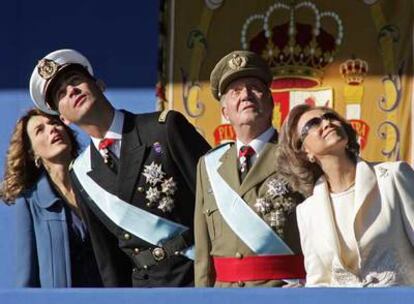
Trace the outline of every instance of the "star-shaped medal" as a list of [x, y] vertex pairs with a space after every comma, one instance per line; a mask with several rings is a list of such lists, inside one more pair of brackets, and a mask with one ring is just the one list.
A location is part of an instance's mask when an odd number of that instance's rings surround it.
[[162, 170], [161, 164], [157, 164], [153, 161], [150, 165], [145, 165], [142, 175], [146, 178], [146, 182], [154, 186], [160, 182], [161, 182], [165, 174]]

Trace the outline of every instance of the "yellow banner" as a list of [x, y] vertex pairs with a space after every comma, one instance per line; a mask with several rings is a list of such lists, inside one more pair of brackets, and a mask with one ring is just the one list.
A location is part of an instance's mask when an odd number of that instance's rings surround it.
[[274, 125], [278, 128], [292, 106], [299, 103], [322, 104], [332, 106], [350, 121], [359, 135], [362, 157], [371, 161], [402, 160], [411, 161], [411, 104], [413, 100], [413, 34], [414, 4], [412, 0], [377, 1], [371, 0], [327, 1], [322, 0], [304, 1], [272, 1], [208, 0], [200, 1], [170, 0], [164, 2], [162, 21], [165, 32], [161, 52], [160, 77], [164, 100], [159, 107], [174, 109], [183, 112], [212, 145], [235, 138], [231, 128], [221, 115], [219, 104], [210, 93], [209, 76], [214, 65], [221, 57], [235, 49], [248, 49], [256, 52], [268, 61], [274, 75], [272, 90], [275, 104]]

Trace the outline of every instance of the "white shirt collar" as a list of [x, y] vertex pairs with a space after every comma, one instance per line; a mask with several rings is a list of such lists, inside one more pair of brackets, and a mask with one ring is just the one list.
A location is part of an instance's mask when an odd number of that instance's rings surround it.
[[[115, 109], [113, 119], [109, 129], [108, 130], [105, 135], [104, 138], [108, 138], [117, 139], [115, 140], [120, 141], [122, 138], [122, 133], [124, 121], [124, 113], [120, 111]], [[99, 150], [99, 144], [100, 142], [103, 138], [99, 138], [91, 137], [91, 139], [93, 143], [97, 150]]]
[[253, 157], [253, 161], [258, 158], [264, 147], [266, 143], [268, 143], [270, 139], [271, 139], [275, 132], [275, 128], [271, 127], [264, 132], [256, 138], [254, 139], [250, 142], [246, 144], [242, 143], [238, 138], [236, 142], [237, 148], [237, 155], [239, 155], [239, 151], [242, 146], [244, 145], [248, 145], [252, 147], [255, 151], [255, 155]]

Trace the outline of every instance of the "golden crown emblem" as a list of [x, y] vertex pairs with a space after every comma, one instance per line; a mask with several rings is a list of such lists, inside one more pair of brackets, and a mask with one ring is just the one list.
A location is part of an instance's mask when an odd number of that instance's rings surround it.
[[[320, 11], [315, 4], [309, 1], [293, 1], [287, 2], [277, 1], [263, 14], [254, 14], [248, 17], [243, 25], [241, 32], [241, 47], [246, 50], [251, 50], [262, 56], [268, 63], [272, 70], [275, 79], [282, 78], [303, 78], [311, 80], [316, 85], [320, 84], [323, 76], [323, 69], [334, 60], [338, 47], [342, 44], [343, 36], [343, 28], [342, 21], [336, 13], [329, 11]], [[332, 19], [336, 28], [336, 37], [323, 28], [321, 22], [325, 19]], [[279, 13], [285, 13], [278, 18], [274, 17]], [[258, 21], [261, 27], [257, 27]]]
[[340, 72], [341, 74], [344, 78], [347, 84], [352, 85], [359, 85], [363, 82], [364, 78], [368, 71], [368, 64], [366, 61], [359, 59], [350, 59], [343, 62], [340, 66]]

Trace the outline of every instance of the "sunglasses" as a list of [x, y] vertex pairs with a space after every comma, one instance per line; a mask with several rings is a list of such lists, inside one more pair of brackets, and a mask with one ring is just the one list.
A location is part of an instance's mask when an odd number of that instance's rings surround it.
[[326, 112], [328, 113], [325, 113], [319, 117], [315, 117], [306, 122], [306, 123], [303, 127], [300, 133], [300, 138], [302, 143], [303, 143], [305, 139], [309, 134], [309, 132], [313, 129], [320, 127], [321, 124], [323, 120], [332, 121], [340, 121], [339, 117], [334, 113], [330, 112]]

